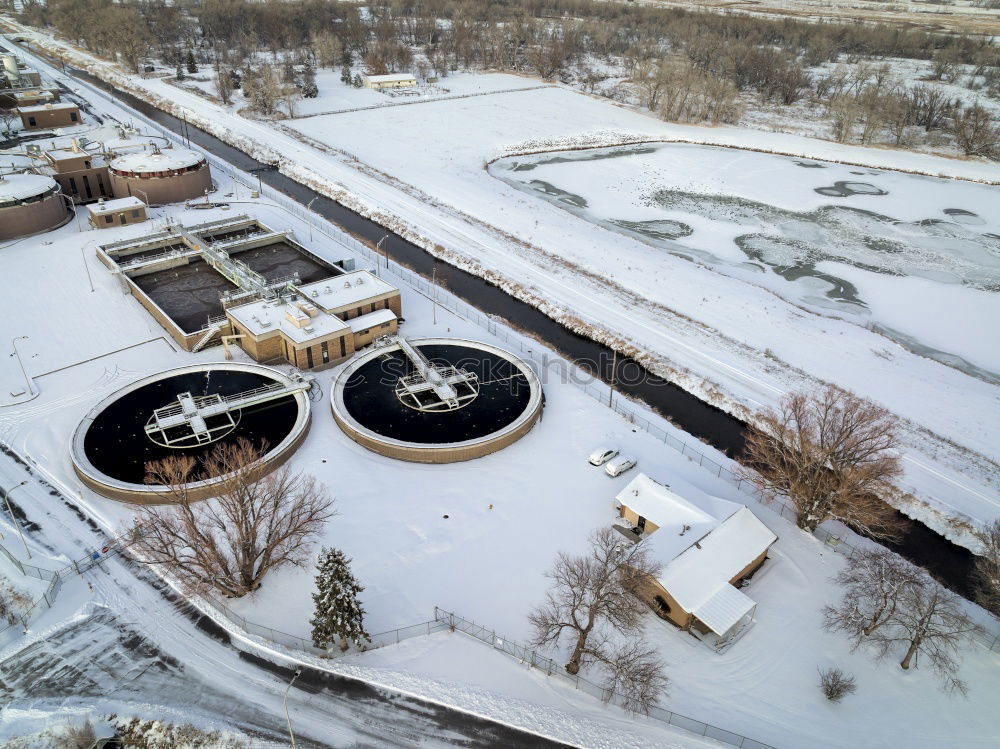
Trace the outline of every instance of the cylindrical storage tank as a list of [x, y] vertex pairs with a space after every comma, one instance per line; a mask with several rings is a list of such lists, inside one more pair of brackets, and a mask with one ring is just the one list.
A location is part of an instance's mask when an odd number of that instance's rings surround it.
[[161, 151], [128, 153], [114, 158], [108, 166], [115, 198], [134, 196], [141, 199], [149, 205], [159, 205], [187, 200], [203, 196], [212, 188], [211, 174], [206, 158], [194, 150], [178, 148], [172, 148]]
[[49, 230], [59, 226], [68, 220], [67, 202], [62, 195], [59, 185], [50, 177], [36, 174], [14, 174], [0, 177], [0, 240], [11, 239]]

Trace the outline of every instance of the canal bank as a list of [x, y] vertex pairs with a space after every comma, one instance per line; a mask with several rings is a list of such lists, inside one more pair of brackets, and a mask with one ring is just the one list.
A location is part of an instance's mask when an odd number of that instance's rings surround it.
[[[648, 372], [638, 363], [625, 357], [617, 358], [608, 347], [572, 332], [540, 311], [480, 277], [452, 266], [375, 222], [297, 182], [227, 143], [133, 96], [117, 90], [90, 74], [73, 70], [72, 74], [98, 87], [151, 120], [244, 171], [254, 173], [260, 180], [354, 235], [374, 244], [380, 241], [383, 253], [428, 279], [433, 276], [452, 293], [486, 313], [499, 318], [539, 340], [608, 382], [614, 380], [619, 391], [650, 406], [692, 435], [735, 457], [742, 451], [745, 424], [678, 387]], [[952, 543], [920, 523], [901, 517], [906, 527], [904, 539], [894, 548], [947, 582], [953, 588], [968, 596], [973, 558], [969, 551]]]

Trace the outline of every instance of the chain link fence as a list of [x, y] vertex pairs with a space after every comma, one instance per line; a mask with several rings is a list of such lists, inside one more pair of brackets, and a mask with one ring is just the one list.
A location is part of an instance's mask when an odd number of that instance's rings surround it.
[[[466, 619], [451, 612], [435, 607], [435, 620], [452, 631], [460, 631], [520, 662], [543, 672], [548, 676], [570, 684], [576, 689], [611, 704], [624, 707], [625, 701], [621, 694], [596, 684], [579, 675], [569, 674], [562, 665], [528, 647], [497, 634], [495, 630]], [[647, 713], [650, 718], [741, 749], [775, 749], [772, 746], [705, 722], [688, 717], [659, 706], [655, 706]]]
[[50, 582], [40, 597], [27, 609], [17, 612], [9, 611], [6, 620], [6, 625], [0, 631], [0, 636], [16, 627], [20, 627], [26, 633], [31, 622], [45, 610], [53, 606], [57, 597], [63, 581], [59, 572], [45, 569], [23, 562], [9, 552], [4, 546], [0, 545], [0, 552], [24, 576]]

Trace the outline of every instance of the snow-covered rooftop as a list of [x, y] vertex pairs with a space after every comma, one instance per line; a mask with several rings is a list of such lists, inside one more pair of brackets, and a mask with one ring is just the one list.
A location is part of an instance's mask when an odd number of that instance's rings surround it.
[[88, 206], [88, 210], [92, 213], [96, 215], [124, 210], [128, 210], [145, 206], [142, 200], [133, 196], [123, 198], [103, 201]]
[[[658, 578], [660, 583], [686, 611], [696, 612], [718, 594], [723, 586], [730, 587], [729, 582], [770, 546], [778, 537], [747, 508], [743, 506], [703, 538], [665, 566]], [[653, 540], [661, 533], [662, 529], [653, 533], [645, 543]], [[720, 606], [727, 600], [720, 599]]]
[[204, 160], [204, 156], [196, 151], [183, 148], [170, 148], [155, 153], [146, 151], [124, 154], [113, 159], [110, 165], [112, 169], [124, 171], [141, 172], [151, 172], [175, 169], [181, 169], [199, 164]]
[[697, 498], [697, 504], [673, 491], [645, 474], [639, 473], [616, 497], [617, 501], [658, 526], [644, 541], [654, 559], [662, 564], [667, 564], [719, 525], [720, 521], [735, 513], [739, 508], [738, 504], [702, 493]]
[[0, 177], [0, 202], [27, 199], [44, 193], [56, 186], [55, 181], [47, 176], [36, 174], [14, 174]]
[[299, 290], [309, 301], [325, 310], [330, 310], [357, 304], [369, 298], [396, 291], [395, 287], [364, 269], [300, 286]]
[[352, 331], [356, 333], [363, 330], [369, 329], [396, 319], [395, 313], [389, 309], [382, 309], [350, 319], [348, 323]]
[[228, 314], [254, 335], [261, 336], [271, 332], [278, 331], [294, 342], [299, 343], [350, 330], [349, 326], [335, 316], [316, 310], [318, 314], [312, 315], [302, 308], [309, 305], [300, 297], [296, 302], [283, 302], [279, 300], [262, 300], [227, 309]]
[[78, 105], [71, 102], [57, 102], [38, 105], [19, 107], [17, 112], [25, 114], [32, 114], [45, 111], [60, 110], [78, 109]]
[[405, 73], [398, 73], [394, 74], [370, 75], [364, 77], [367, 81], [375, 83], [400, 82], [405, 81], [415, 80], [414, 75]]
[[732, 585], [724, 584], [706, 601], [693, 612], [696, 617], [718, 635], [723, 636], [746, 615], [755, 608], [756, 603]]

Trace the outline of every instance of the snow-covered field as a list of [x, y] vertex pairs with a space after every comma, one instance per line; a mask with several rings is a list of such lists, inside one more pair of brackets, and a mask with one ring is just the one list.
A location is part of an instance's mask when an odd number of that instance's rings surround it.
[[[490, 164], [490, 174], [608, 230], [617, 231], [753, 284], [764, 286], [792, 303], [816, 312], [902, 334], [902, 342], [916, 342], [915, 351], [1000, 381], [1000, 347], [988, 345], [1000, 312], [1000, 216], [994, 208], [1000, 194], [994, 187], [802, 159], [683, 144], [654, 144], [508, 158]], [[656, 301], [669, 304], [671, 285], [652, 256], [638, 255], [662, 295]]]

